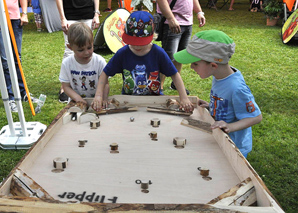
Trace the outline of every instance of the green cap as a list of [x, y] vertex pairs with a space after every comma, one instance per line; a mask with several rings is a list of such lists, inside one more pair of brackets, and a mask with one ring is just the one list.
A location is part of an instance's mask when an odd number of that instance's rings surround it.
[[215, 30], [209, 30], [205, 31], [202, 31], [195, 34], [185, 50], [180, 51], [174, 54], [174, 59], [178, 62], [184, 64], [192, 63], [197, 61], [204, 60], [208, 62], [214, 62], [220, 64], [227, 64], [231, 57], [235, 51], [235, 43], [228, 35], [221, 31]]

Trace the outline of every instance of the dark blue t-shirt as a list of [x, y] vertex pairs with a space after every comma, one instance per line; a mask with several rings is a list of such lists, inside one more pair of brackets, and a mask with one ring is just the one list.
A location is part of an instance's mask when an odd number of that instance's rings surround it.
[[177, 70], [172, 62], [166, 53], [162, 48], [157, 45], [153, 44], [152, 48], [146, 55], [142, 56], [138, 56], [133, 53], [127, 45], [118, 50], [108, 63], [104, 69], [104, 72], [109, 76], [113, 76], [117, 73], [122, 73], [123, 83], [122, 94], [137, 95], [160, 95], [160, 79], [159, 72], [167, 76], [171, 76], [177, 73]]

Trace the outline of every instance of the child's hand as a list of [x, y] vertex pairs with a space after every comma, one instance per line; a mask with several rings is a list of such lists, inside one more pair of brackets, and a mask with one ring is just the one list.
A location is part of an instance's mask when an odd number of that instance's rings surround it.
[[105, 109], [108, 108], [109, 104], [109, 101], [107, 100], [103, 100], [102, 106], [104, 110]]
[[98, 112], [101, 111], [103, 103], [102, 97], [100, 96], [95, 96], [91, 104], [91, 106], [94, 110]]
[[86, 100], [82, 98], [83, 99], [78, 102], [81, 102], [86, 105], [88, 105], [87, 101]]
[[209, 108], [209, 103], [203, 100], [199, 99], [198, 104], [200, 107]]
[[220, 120], [222, 121], [217, 121], [213, 124], [211, 125], [211, 129], [215, 129], [218, 128], [222, 129], [225, 133], [230, 133], [231, 130], [229, 126], [230, 126], [229, 124], [224, 121]]
[[180, 109], [184, 109], [184, 111], [188, 112], [192, 112], [194, 109], [193, 105], [189, 99], [187, 98], [185, 99], [180, 101]]

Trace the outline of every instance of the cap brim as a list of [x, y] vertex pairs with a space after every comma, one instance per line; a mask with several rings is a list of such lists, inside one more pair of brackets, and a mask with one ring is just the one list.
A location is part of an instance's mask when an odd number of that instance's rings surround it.
[[193, 63], [197, 61], [200, 61], [201, 59], [192, 55], [188, 53], [186, 49], [183, 50], [178, 52], [174, 54], [174, 58], [178, 63], [185, 64]]
[[127, 34], [124, 32], [122, 36], [122, 41], [123, 39], [124, 43], [131, 45], [140, 46], [146, 45], [152, 42], [153, 38], [153, 33], [151, 36], [143, 37], [131, 36]]

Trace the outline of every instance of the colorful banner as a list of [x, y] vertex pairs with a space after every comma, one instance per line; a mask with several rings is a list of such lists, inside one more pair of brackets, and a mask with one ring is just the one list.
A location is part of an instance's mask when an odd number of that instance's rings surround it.
[[98, 49], [105, 47], [104, 43], [105, 44], [106, 44], [113, 53], [117, 52], [120, 48], [127, 44], [125, 44], [122, 40], [122, 36], [124, 32], [125, 28], [125, 25], [126, 21], [130, 14], [127, 10], [123, 8], [118, 8], [120, 9], [115, 10], [110, 14], [108, 15], [104, 21], [100, 26], [95, 35], [94, 42], [94, 48], [95, 52]]
[[286, 21], [283, 26], [282, 29], [282, 39], [283, 43], [286, 43], [290, 41], [293, 36], [297, 33], [298, 29], [298, 24], [297, 26], [298, 20], [298, 10], [295, 10]]
[[122, 40], [122, 36], [124, 32], [125, 28], [125, 24], [130, 14], [126, 9], [120, 8], [111, 13], [105, 20], [104, 23], [103, 32], [106, 43], [111, 51], [115, 53], [117, 50], [126, 45]]

